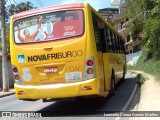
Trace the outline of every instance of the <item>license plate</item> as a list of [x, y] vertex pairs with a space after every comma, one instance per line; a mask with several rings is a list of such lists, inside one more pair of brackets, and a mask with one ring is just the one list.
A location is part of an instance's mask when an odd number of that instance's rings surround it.
[[49, 68], [44, 68], [44, 72], [46, 73], [51, 72], [55, 72], [53, 73], [58, 72], [58, 68], [56, 67], [47, 67]]
[[66, 74], [65, 72], [65, 77], [67, 81], [68, 82], [80, 80], [82, 80], [82, 73], [80, 72], [67, 72]]

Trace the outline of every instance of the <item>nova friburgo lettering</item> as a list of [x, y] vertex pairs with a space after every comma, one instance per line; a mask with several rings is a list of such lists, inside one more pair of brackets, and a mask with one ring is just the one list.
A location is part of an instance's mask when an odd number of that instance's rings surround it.
[[46, 54], [40, 55], [28, 56], [28, 62], [41, 61], [49, 60], [52, 59], [50, 60], [55, 59], [69, 58], [73, 57], [82, 56], [83, 53], [82, 50], [78, 50], [76, 51], [72, 51], [60, 52], [56, 53]]

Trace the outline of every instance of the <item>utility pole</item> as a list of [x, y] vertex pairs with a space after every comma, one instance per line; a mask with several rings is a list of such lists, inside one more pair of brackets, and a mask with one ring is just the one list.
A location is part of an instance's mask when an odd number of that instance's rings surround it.
[[1, 25], [1, 31], [2, 45], [2, 74], [3, 86], [3, 90], [4, 92], [8, 92], [9, 90], [9, 76], [7, 75], [8, 73], [7, 62], [7, 58], [6, 43], [6, 37], [5, 22], [5, 2], [4, 0], [0, 0], [0, 11]]

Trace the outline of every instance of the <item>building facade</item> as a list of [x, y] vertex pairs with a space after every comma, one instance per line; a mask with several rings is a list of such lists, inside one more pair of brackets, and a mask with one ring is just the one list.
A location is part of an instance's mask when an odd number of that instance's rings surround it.
[[[100, 9], [98, 12], [110, 22], [114, 27], [114, 28], [118, 30], [118, 31], [123, 37], [125, 41], [125, 45], [126, 53], [129, 54], [138, 52], [140, 50], [141, 42], [138, 40], [133, 40], [130, 34], [130, 28], [132, 23], [131, 21], [133, 20], [129, 20], [129, 17], [128, 19], [126, 15], [127, 7], [127, 2], [124, 1], [126, 0], [111, 0], [111, 5], [115, 7], [111, 8]], [[110, 16], [106, 17], [108, 14], [107, 13], [111, 13], [109, 15]], [[105, 10], [109, 12], [103, 12], [101, 12]], [[106, 15], [104, 14], [106, 13]]]

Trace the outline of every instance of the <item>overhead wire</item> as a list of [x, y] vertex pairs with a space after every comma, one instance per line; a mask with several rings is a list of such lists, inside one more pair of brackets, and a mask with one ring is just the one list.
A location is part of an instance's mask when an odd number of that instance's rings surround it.
[[12, 1], [17, 5], [18, 5], [16, 1], [15, 3], [15, 0]]
[[39, 0], [41, 4], [45, 7], [44, 3], [40, 0]]
[[37, 0], [38, 4], [42, 7], [45, 7], [43, 3], [42, 4], [41, 0]]

